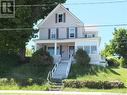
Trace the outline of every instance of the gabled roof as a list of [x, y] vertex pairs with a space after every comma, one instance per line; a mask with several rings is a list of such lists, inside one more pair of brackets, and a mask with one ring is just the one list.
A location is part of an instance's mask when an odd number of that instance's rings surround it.
[[75, 17], [73, 18], [79, 22], [79, 23], [84, 24], [84, 23], [71, 12], [66, 9], [68, 8], [65, 8], [62, 4], [58, 4], [48, 15], [48, 16], [37, 25], [38, 28], [51, 16], [55, 11], [61, 7], [62, 8], [72, 16]]

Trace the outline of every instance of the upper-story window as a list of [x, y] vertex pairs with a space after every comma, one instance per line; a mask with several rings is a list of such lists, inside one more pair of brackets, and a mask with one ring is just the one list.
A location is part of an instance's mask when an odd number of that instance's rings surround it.
[[58, 20], [59, 22], [63, 22], [63, 14], [59, 14], [58, 16]]
[[69, 38], [75, 38], [75, 28], [69, 28]]
[[95, 37], [95, 34], [85, 34], [84, 37], [87, 38], [91, 38]]
[[58, 13], [57, 15], [56, 13], [55, 22], [58, 23], [65, 22], [65, 18], [66, 20], [65, 15], [66, 17], [65, 13]]
[[51, 29], [50, 36], [51, 34], [51, 39], [56, 39], [56, 29]]

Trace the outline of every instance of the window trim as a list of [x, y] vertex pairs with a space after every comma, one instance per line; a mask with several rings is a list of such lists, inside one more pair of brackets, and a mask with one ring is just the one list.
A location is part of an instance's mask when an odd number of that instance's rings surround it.
[[[69, 38], [75, 38], [75, 30], [76, 32], [75, 27], [70, 27], [69, 30]], [[73, 33], [74, 37], [71, 37], [71, 33]], [[73, 32], [70, 30], [73, 29]]]
[[[56, 28], [52, 28], [51, 30], [50, 28], [50, 39], [56, 39], [57, 37], [57, 32], [56, 34], [57, 30]], [[55, 37], [51, 36], [54, 35], [55, 35]]]

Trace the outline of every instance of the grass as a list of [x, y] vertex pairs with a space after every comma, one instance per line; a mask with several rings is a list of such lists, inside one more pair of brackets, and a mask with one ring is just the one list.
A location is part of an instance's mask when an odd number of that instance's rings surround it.
[[[9, 55], [11, 56], [5, 55], [7, 56], [0, 56], [0, 90], [46, 90], [47, 88], [47, 77], [49, 70], [51, 70], [53, 66], [54, 65], [40, 65], [36, 66], [29, 63], [20, 63], [20, 61], [19, 61], [17, 56]], [[15, 81], [10, 81], [10, 79], [12, 79]]]
[[[105, 81], [120, 81], [124, 83], [126, 87], [127, 87], [127, 69], [125, 68], [117, 67], [119, 68], [108, 68], [110, 67], [105, 68], [101, 66], [92, 65], [87, 67], [86, 67], [82, 65], [77, 64], [73, 64], [71, 68], [70, 75], [69, 73], [69, 78], [67, 79], [71, 80], [69, 79], [82, 80], [95, 80], [100, 81], [98, 80]], [[78, 91], [94, 91], [99, 92], [97, 91], [102, 92], [127, 92], [127, 88], [124, 88], [126, 89], [111, 89], [107, 90], [89, 89], [88, 88], [78, 89], [66, 88], [63, 90], [68, 90], [73, 91], [77, 90]]]
[[[0, 81], [0, 90], [47, 90], [48, 86], [47, 88], [47, 76], [50, 69], [51, 71], [52, 65], [46, 66], [34, 66], [30, 64], [23, 64], [23, 65], [13, 68], [13, 70], [11, 70], [6, 78], [1, 78]], [[10, 81], [10, 79], [12, 79], [15, 81]]]

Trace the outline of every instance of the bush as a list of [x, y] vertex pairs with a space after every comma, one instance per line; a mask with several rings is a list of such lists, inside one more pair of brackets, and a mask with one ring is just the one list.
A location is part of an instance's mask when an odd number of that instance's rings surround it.
[[48, 65], [53, 63], [53, 59], [52, 55], [51, 57], [49, 53], [42, 48], [33, 53], [30, 63], [31, 63], [35, 65]]
[[121, 67], [125, 67], [126, 69], [127, 65], [127, 59], [126, 59], [122, 57], [119, 59], [119, 60]]
[[84, 65], [88, 65], [90, 61], [90, 58], [86, 51], [82, 49], [78, 49], [75, 56], [76, 62], [76, 63]]
[[107, 58], [106, 60], [108, 64], [109, 67], [116, 67], [120, 66], [120, 63], [118, 58], [114, 57], [109, 57], [111, 58]]
[[110, 81], [86, 81], [72, 80], [64, 80], [63, 83], [64, 83], [64, 87], [78, 88], [86, 88], [84, 87], [90, 88], [101, 89], [105, 89], [118, 88], [124, 88], [124, 86], [125, 88], [124, 83], [118, 81], [114, 82]]

